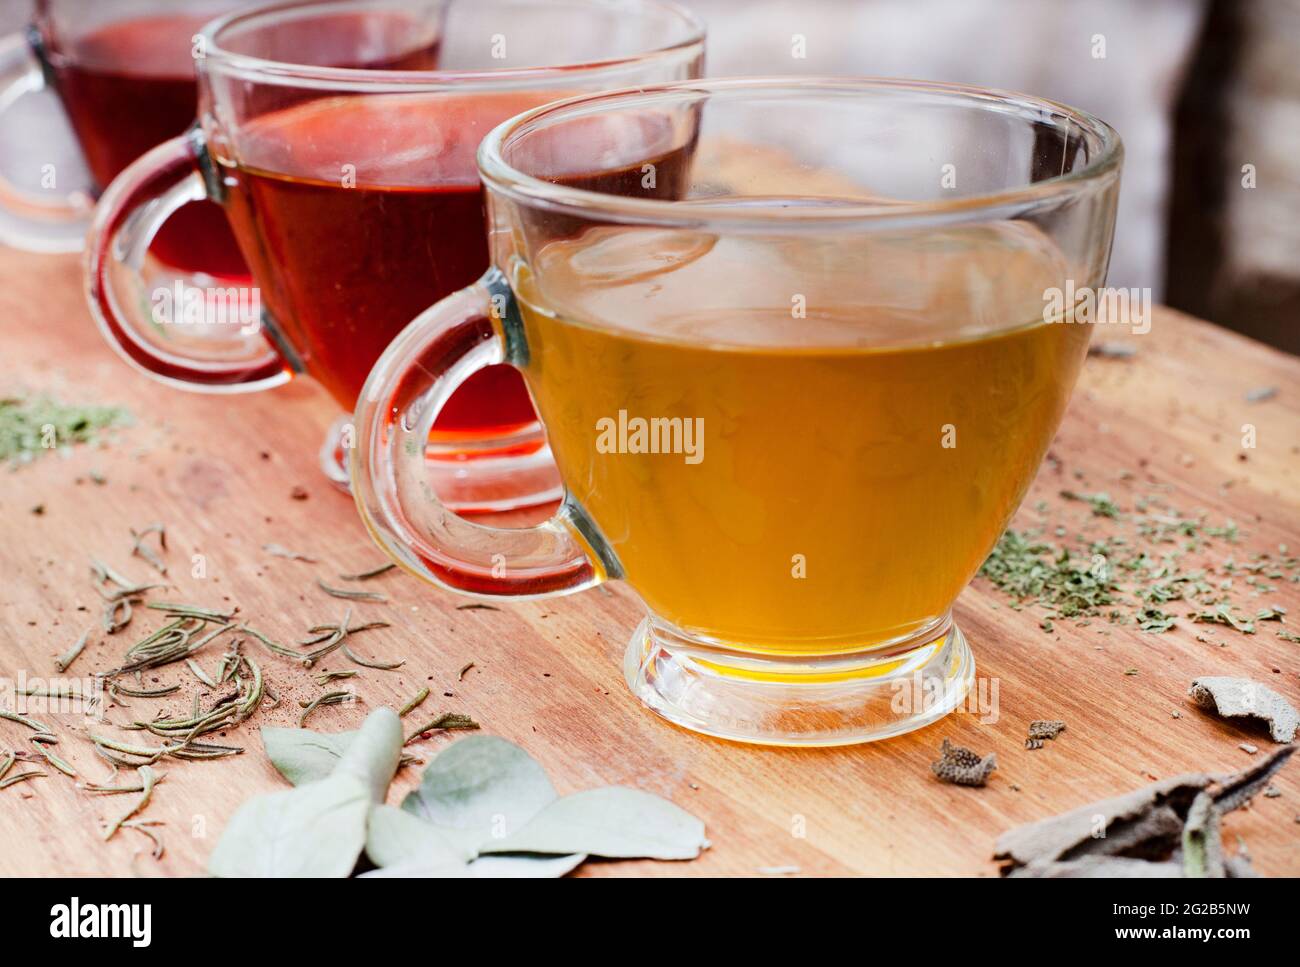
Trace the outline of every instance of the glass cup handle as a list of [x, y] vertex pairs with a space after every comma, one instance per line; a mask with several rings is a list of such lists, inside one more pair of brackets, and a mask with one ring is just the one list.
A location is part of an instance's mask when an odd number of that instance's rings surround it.
[[534, 596], [572, 593], [604, 581], [606, 570], [577, 537], [578, 524], [563, 504], [558, 514], [540, 525], [515, 530], [488, 526], [456, 516], [442, 504], [429, 483], [425, 454], [430, 431], [445, 402], [473, 373], [498, 363], [520, 364], [509, 348], [520, 328], [517, 306], [504, 276], [493, 267], [474, 285], [452, 294], [418, 316], [393, 341], [372, 370], [357, 405], [351, 465], [352, 490], [366, 526], [380, 547], [404, 568], [432, 582], [457, 591], [494, 596]]
[[[93, 200], [84, 189], [74, 190], [51, 201], [19, 188], [0, 174], [0, 241], [27, 250], [48, 253], [79, 252], [83, 246]], [[47, 87], [49, 79], [39, 49], [40, 39], [33, 27], [26, 33], [19, 32], [0, 38], [0, 117], [10, 110], [16, 102], [26, 94], [38, 93]]]
[[[148, 151], [119, 174], [100, 199], [87, 240], [86, 281], [90, 309], [106, 339], [127, 362], [160, 381], [185, 389], [215, 392], [255, 391], [280, 385], [291, 379], [295, 369], [274, 349], [263, 344], [255, 356], [248, 353], [213, 359], [163, 346], [149, 335], [160, 327], [141, 295], [147, 286], [142, 272], [150, 244], [161, 226], [177, 209], [190, 202], [221, 199], [220, 187], [201, 132], [197, 127]], [[263, 314], [262, 333], [270, 331]]]

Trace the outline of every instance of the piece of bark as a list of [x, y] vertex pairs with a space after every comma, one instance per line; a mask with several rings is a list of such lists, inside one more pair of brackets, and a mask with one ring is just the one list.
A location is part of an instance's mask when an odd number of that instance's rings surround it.
[[[1019, 876], [1106, 875], [1134, 875], [1127, 872], [1089, 874], [1085, 871], [1105, 867], [1095, 858], [1116, 857], [1155, 864], [1168, 863], [1181, 855], [1188, 818], [1199, 796], [1206, 795], [1215, 818], [1241, 806], [1266, 785], [1296, 749], [1288, 745], [1240, 773], [1223, 776], [1201, 773], [1191, 773], [1166, 779], [1129, 793], [1085, 805], [1065, 813], [1013, 829], [1000, 836], [995, 846], [995, 859], [1003, 862], [1002, 874]], [[1082, 874], [1059, 866], [1086, 861]]]
[[1284, 743], [1293, 741], [1300, 718], [1292, 705], [1281, 695], [1264, 685], [1242, 678], [1207, 676], [1195, 679], [1189, 689], [1189, 696], [1200, 706], [1227, 718], [1246, 717], [1260, 720], [1268, 725], [1271, 737], [1275, 742]]

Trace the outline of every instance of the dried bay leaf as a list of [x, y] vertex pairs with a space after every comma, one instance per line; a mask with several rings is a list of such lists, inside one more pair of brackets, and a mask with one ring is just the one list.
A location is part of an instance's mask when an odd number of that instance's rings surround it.
[[400, 760], [402, 737], [400, 721], [392, 709], [382, 708], [372, 711], [326, 778], [305, 782], [290, 790], [256, 797], [240, 807], [227, 826], [209, 860], [209, 871], [216, 876], [300, 877], [345, 877], [351, 873], [366, 842], [368, 815], [373, 805], [382, 802]]
[[610, 858], [651, 858], [663, 860], [694, 859], [707, 844], [703, 822], [669, 801], [637, 789], [615, 786], [584, 791], [563, 797], [546, 806], [518, 832], [491, 841], [481, 848], [484, 853], [585, 853]]
[[471, 736], [456, 742], [437, 755], [424, 770], [420, 786], [403, 800], [402, 809], [440, 827], [461, 845], [476, 853], [484, 843], [511, 836], [558, 796], [543, 768], [522, 749], [505, 740], [491, 736]]

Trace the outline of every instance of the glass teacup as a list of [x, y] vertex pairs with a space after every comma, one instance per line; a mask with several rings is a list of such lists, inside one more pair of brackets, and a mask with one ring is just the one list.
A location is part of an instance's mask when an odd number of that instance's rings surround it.
[[[674, 4], [653, 0], [326, 0], [258, 5], [224, 17], [201, 31], [198, 79], [201, 107], [196, 128], [158, 148], [125, 170], [101, 200], [90, 239], [87, 283], [91, 307], [110, 343], [140, 370], [178, 387], [214, 392], [252, 391], [277, 386], [297, 374], [311, 375], [350, 415], [369, 370], [390, 341], [424, 306], [474, 281], [489, 264], [474, 150], [487, 131], [522, 110], [579, 93], [698, 77], [703, 63], [703, 27]], [[443, 498], [461, 511], [491, 511], [542, 503], [559, 497], [559, 480], [523, 383], [514, 370], [499, 367], [478, 373], [443, 411], [425, 449]], [[150, 287], [139, 273], [142, 250], [169, 211], [184, 202], [206, 198], [218, 202], [252, 271], [254, 285], [212, 295], [211, 303], [228, 311], [198, 322], [229, 337], [195, 339], [189, 313], [156, 311], [183, 301]], [[347, 418], [339, 419], [321, 451], [323, 472], [346, 487], [346, 452], [354, 440]]]
[[[649, 609], [625, 653], [627, 683], [649, 708], [685, 727], [734, 740], [828, 746], [888, 737], [931, 723], [959, 705], [974, 678], [973, 657], [950, 611], [1017, 508], [1057, 428], [1085, 353], [1090, 331], [1051, 297], [1102, 285], [1109, 256], [1122, 155], [1117, 135], [1097, 118], [1049, 101], [1007, 93], [905, 81], [749, 79], [678, 84], [578, 98], [528, 112], [501, 125], [483, 141], [477, 161], [489, 197], [493, 266], [479, 282], [426, 310], [393, 342], [370, 375], [358, 406], [352, 489], [372, 536], [404, 568], [441, 586], [483, 595], [554, 595], [622, 579]], [[559, 514], [531, 530], [498, 530], [451, 515], [428, 485], [419, 445], [454, 389], [485, 366], [513, 364], [530, 389], [566, 489]], [[633, 173], [675, 181], [674, 200], [638, 197], [626, 186]], [[604, 188], [573, 188], [574, 173], [606, 172]]]

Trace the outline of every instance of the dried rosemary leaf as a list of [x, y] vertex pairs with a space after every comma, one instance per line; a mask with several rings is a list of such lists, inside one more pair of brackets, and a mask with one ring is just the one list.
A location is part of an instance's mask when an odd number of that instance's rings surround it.
[[205, 685], [210, 688], [215, 688], [219, 687], [217, 682], [210, 677], [201, 667], [199, 664], [192, 659], [187, 658], [185, 662], [193, 674]]
[[399, 717], [404, 717], [416, 708], [420, 706], [430, 695], [430, 688], [424, 687], [410, 700], [399, 710]]
[[147, 537], [153, 534], [157, 534], [161, 550], [165, 553], [167, 548], [165, 524], [155, 522], [138, 532], [131, 528], [131, 533], [134, 540], [132, 555], [142, 557], [161, 574], [167, 575], [167, 566], [160, 556], [145, 542]]
[[304, 727], [308, 716], [318, 708], [325, 706], [357, 701], [359, 697], [354, 693], [347, 690], [327, 693], [304, 705], [304, 710], [301, 714], [298, 723], [300, 728]]
[[66, 672], [71, 665], [81, 654], [86, 646], [89, 638], [90, 630], [86, 630], [82, 635], [78, 641], [66, 652], [55, 660], [56, 669], [61, 673]]
[[456, 713], [444, 713], [425, 725], [415, 730], [404, 740], [403, 745], [407, 745], [421, 737], [426, 733], [437, 731], [464, 730], [476, 730], [482, 727], [467, 715]]
[[394, 569], [397, 565], [393, 562], [389, 562], [368, 570], [352, 574], [344, 574], [340, 575], [341, 580], [354, 581], [361, 581], [371, 579], [386, 573]]
[[337, 598], [360, 601], [369, 601], [379, 603], [387, 603], [387, 597], [376, 592], [371, 592], [336, 588], [326, 584], [323, 580], [318, 578], [316, 584], [326, 593]]
[[295, 561], [299, 561], [307, 563], [317, 563], [316, 559], [307, 555], [288, 549], [276, 543], [263, 544], [263, 550], [273, 556]]
[[395, 670], [406, 664], [404, 659], [393, 662], [384, 662], [376, 660], [369, 660], [361, 658], [345, 644], [342, 648], [343, 653], [353, 662], [364, 667], [380, 670]]
[[40, 734], [54, 735], [53, 730], [38, 721], [23, 715], [0, 708], [0, 719], [5, 719], [25, 726]]
[[20, 773], [0, 781], [0, 789], [4, 789], [16, 784], [36, 778], [47, 777], [47, 774], [39, 771], [28, 771], [30, 772]]
[[104, 836], [105, 841], [109, 840], [125, 822], [133, 817], [148, 805], [156, 780], [156, 773], [147, 765], [141, 765], [137, 771], [142, 783], [141, 798], [135, 802], [129, 810], [114, 822], [110, 824]]

